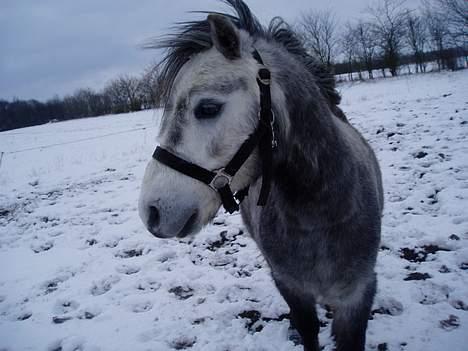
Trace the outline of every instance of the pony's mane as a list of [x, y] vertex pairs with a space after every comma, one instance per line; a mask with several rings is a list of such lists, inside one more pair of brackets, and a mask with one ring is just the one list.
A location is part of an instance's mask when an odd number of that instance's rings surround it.
[[[291, 54], [303, 63], [307, 70], [311, 72], [315, 78], [319, 88], [331, 106], [339, 105], [340, 96], [335, 87], [335, 78], [327, 68], [307, 53], [303, 43], [291, 27], [280, 17], [273, 18], [266, 29], [251, 12], [247, 5], [241, 0], [222, 0], [234, 10], [235, 15], [224, 13], [217, 13], [229, 18], [240, 30], [244, 30], [254, 39], [262, 39], [280, 44]], [[177, 23], [176, 32], [146, 45], [147, 48], [166, 49], [165, 55], [160, 63], [161, 71], [160, 79], [163, 101], [167, 101], [175, 79], [182, 66], [194, 55], [211, 48], [213, 44], [210, 33], [210, 26], [207, 20]], [[201, 11], [206, 14], [214, 12]]]

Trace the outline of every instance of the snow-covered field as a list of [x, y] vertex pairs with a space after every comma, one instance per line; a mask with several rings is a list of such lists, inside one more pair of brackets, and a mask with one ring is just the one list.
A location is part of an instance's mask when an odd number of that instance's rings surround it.
[[[239, 214], [227, 215], [221, 211], [212, 224], [192, 239], [178, 240], [157, 240], [146, 233], [137, 215], [137, 198], [144, 167], [154, 148], [159, 115], [158, 111], [71, 121], [0, 133], [0, 151], [5, 152], [0, 168], [0, 350], [92, 351], [100, 350], [301, 351], [301, 347], [288, 340], [288, 308], [274, 287], [268, 268], [242, 224]], [[382, 244], [378, 260], [379, 288], [368, 330], [368, 350], [411, 351], [463, 351], [468, 349], [468, 182], [468, 74], [466, 70], [455, 73], [430, 74], [342, 85], [343, 107], [350, 119], [370, 141], [376, 150], [384, 175], [386, 199]], [[322, 326], [320, 339], [326, 350], [331, 350], [329, 312], [319, 309]], [[50, 144], [65, 144], [38, 149]]]

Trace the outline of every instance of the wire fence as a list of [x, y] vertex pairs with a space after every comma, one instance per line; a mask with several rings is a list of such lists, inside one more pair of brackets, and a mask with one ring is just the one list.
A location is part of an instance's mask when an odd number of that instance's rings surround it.
[[102, 139], [107, 137], [124, 134], [148, 129], [149, 127], [139, 127], [141, 128], [136, 128], [122, 131], [104, 134], [101, 135], [84, 138], [74, 140], [61, 143], [56, 143], [50, 144], [34, 147], [27, 148], [11, 151], [0, 151], [0, 167], [1, 169], [3, 159], [5, 155], [17, 154], [30, 151], [47, 149], [49, 148], [66, 145], [84, 142], [86, 141]]

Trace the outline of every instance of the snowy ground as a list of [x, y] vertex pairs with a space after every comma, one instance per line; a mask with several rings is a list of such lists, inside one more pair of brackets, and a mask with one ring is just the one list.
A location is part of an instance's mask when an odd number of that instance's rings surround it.
[[[100, 350], [301, 351], [301, 347], [288, 340], [288, 308], [274, 287], [265, 262], [248, 236], [238, 214], [230, 216], [221, 212], [212, 224], [191, 240], [156, 240], [144, 231], [137, 214], [137, 198], [144, 167], [155, 145], [159, 112], [142, 113], [77, 120], [0, 133], [0, 150], [5, 152], [0, 169], [0, 350], [46, 350], [51, 351]], [[343, 109], [376, 149], [384, 174], [386, 200], [381, 251], [378, 258], [379, 289], [368, 331], [368, 350], [413, 351], [466, 350], [468, 343], [468, 127], [468, 74], [467, 70], [455, 73], [429, 74], [340, 86], [343, 96]], [[325, 350], [331, 350], [329, 314], [320, 309], [322, 325], [320, 338]], [[16, 153], [11, 152], [57, 143], [68, 144]]]

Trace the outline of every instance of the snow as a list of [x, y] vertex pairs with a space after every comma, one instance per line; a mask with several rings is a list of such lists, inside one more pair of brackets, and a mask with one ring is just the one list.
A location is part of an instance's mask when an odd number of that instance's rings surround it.
[[[160, 111], [68, 121], [0, 133], [0, 151], [4, 152], [0, 169], [0, 350], [90, 350], [111, 350], [300, 351], [301, 347], [288, 339], [288, 307], [274, 287], [267, 265], [243, 226], [239, 214], [228, 215], [220, 211], [213, 223], [193, 238], [178, 240], [153, 239], [144, 229], [137, 214], [137, 199], [144, 168], [154, 148]], [[458, 72], [419, 75], [340, 85], [343, 98], [342, 106], [352, 122], [374, 146], [382, 167], [386, 198], [381, 249], [377, 266], [379, 286], [368, 330], [367, 350], [412, 351], [466, 350], [468, 342], [468, 145], [467, 141], [468, 107], [468, 70]], [[329, 313], [319, 308], [322, 325], [320, 339], [326, 350], [332, 350]], [[11, 153], [30, 148], [38, 149]]]

